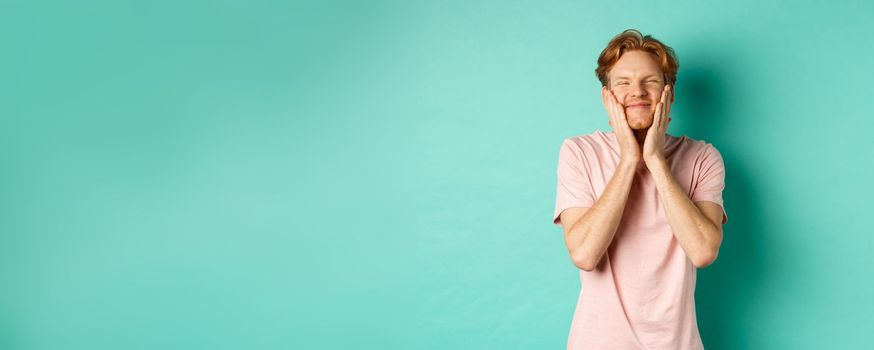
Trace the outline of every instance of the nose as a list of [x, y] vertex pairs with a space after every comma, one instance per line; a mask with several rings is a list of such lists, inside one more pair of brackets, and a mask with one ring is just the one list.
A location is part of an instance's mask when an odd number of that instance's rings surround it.
[[643, 97], [647, 96], [648, 92], [647, 91], [641, 83], [638, 84], [633, 84], [629, 92], [632, 98], [633, 97]]

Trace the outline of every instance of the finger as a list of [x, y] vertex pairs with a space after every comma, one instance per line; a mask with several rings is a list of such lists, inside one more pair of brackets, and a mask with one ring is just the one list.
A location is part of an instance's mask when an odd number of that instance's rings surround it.
[[627, 121], [627, 117], [624, 112], [624, 107], [618, 100], [615, 95], [611, 91], [611, 95], [615, 108], [616, 112], [616, 116], [618, 123], [622, 129], [630, 128]]
[[618, 121], [617, 112], [615, 106], [615, 104], [610, 100], [608, 95], [609, 111], [609, 113], [611, 121], [613, 124], [614, 129], [618, 129], [620, 125]]
[[616, 112], [615, 103], [612, 98], [612, 92], [608, 90], [605, 97], [606, 99], [611, 117], [615, 119], [617, 117]]
[[602, 100], [604, 104], [605, 108], [608, 113], [608, 114], [612, 115], [612, 103], [610, 99], [610, 91], [605, 88], [602, 88]]
[[661, 96], [656, 108], [656, 114], [654, 122], [653, 120], [653, 125], [655, 125], [660, 131], [663, 127], [664, 121], [666, 100], [668, 91], [667, 84], [662, 92]]
[[609, 121], [612, 123], [613, 119], [613, 115], [612, 104], [610, 100], [609, 99], [609, 91], [605, 88], [607, 87], [602, 87], [602, 101], [605, 108], [606, 113], [607, 111]]
[[662, 102], [659, 102], [658, 106], [659, 110], [658, 127], [660, 129], [662, 128], [663, 124], [664, 117], [664, 113], [665, 109], [664, 108], [665, 104], [662, 100]]
[[601, 92], [602, 104], [603, 102], [606, 107], [606, 91], [605, 87], [602, 87]]
[[610, 101], [611, 109], [611, 113], [615, 126], [620, 129], [624, 127], [623, 126], [621, 119], [622, 119], [619, 112], [619, 108], [611, 92], [608, 98]]
[[665, 109], [665, 113], [662, 117], [662, 134], [666, 133], [668, 130], [668, 125], [671, 121], [671, 116], [668, 115], [668, 107], [666, 104]]
[[670, 116], [670, 113], [673, 102], [674, 91], [673, 90], [673, 86], [669, 85], [668, 86], [668, 95], [666, 99], [667, 102], [666, 113], [667, 116]]
[[660, 113], [661, 111], [661, 116], [660, 120], [664, 120], [666, 115], [667, 117], [667, 111], [666, 107], [668, 104], [668, 99], [670, 96], [670, 85], [665, 85], [665, 87], [662, 91], [662, 97], [660, 102], [661, 106]]
[[610, 91], [610, 93], [609, 97], [615, 109], [616, 113], [616, 117], [621, 120], [624, 115], [623, 106], [619, 103], [618, 99], [612, 91]]
[[606, 87], [602, 87], [602, 101], [604, 105], [606, 111], [608, 115], [608, 123], [611, 127], [615, 129], [616, 127], [615, 119], [614, 114], [615, 114], [613, 108], [612, 103], [609, 98], [609, 92]]
[[666, 115], [667, 109], [667, 103], [666, 103], [662, 105], [662, 115], [660, 119], [661, 120], [660, 127], [660, 133], [664, 133], [667, 127], [667, 113]]

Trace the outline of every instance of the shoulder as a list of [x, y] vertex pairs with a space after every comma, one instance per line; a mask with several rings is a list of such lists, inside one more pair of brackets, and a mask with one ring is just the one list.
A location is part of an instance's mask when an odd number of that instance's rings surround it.
[[688, 162], [692, 162], [699, 164], [717, 160], [722, 161], [722, 155], [716, 146], [712, 143], [702, 139], [696, 139], [683, 135], [678, 137], [672, 136], [675, 142], [674, 151], [677, 157], [683, 159]]
[[601, 153], [612, 148], [612, 144], [614, 140], [614, 136], [612, 132], [604, 132], [600, 130], [597, 130], [591, 133], [576, 135], [568, 137], [563, 140], [562, 148], [571, 150], [577, 153], [596, 154]]
[[717, 147], [713, 144], [705, 140], [692, 138], [683, 134], [682, 136], [672, 136], [678, 144], [678, 147], [682, 148], [693, 153], [719, 153]]

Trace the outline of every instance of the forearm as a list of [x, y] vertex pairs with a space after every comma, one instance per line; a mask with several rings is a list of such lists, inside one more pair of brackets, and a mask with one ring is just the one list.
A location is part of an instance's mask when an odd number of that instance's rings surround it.
[[573, 224], [566, 234], [567, 245], [571, 248], [570, 254], [579, 266], [584, 266], [586, 270], [591, 270], [596, 267], [612, 241], [621, 220], [636, 171], [637, 162], [620, 162], [602, 194], [597, 200], [592, 207], [587, 210], [582, 217]]
[[701, 212], [682, 189], [675, 179], [667, 162], [663, 160], [657, 160], [647, 164], [654, 179], [655, 184], [669, 224], [678, 242], [688, 257], [695, 266], [700, 267], [705, 266], [714, 259], [721, 241], [721, 235], [717, 226]]

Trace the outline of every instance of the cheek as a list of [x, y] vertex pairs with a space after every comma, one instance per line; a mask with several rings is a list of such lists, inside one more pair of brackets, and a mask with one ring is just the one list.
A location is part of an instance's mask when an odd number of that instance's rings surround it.
[[626, 95], [627, 93], [621, 88], [614, 88], [611, 90], [617, 99], [621, 103], [625, 101]]

